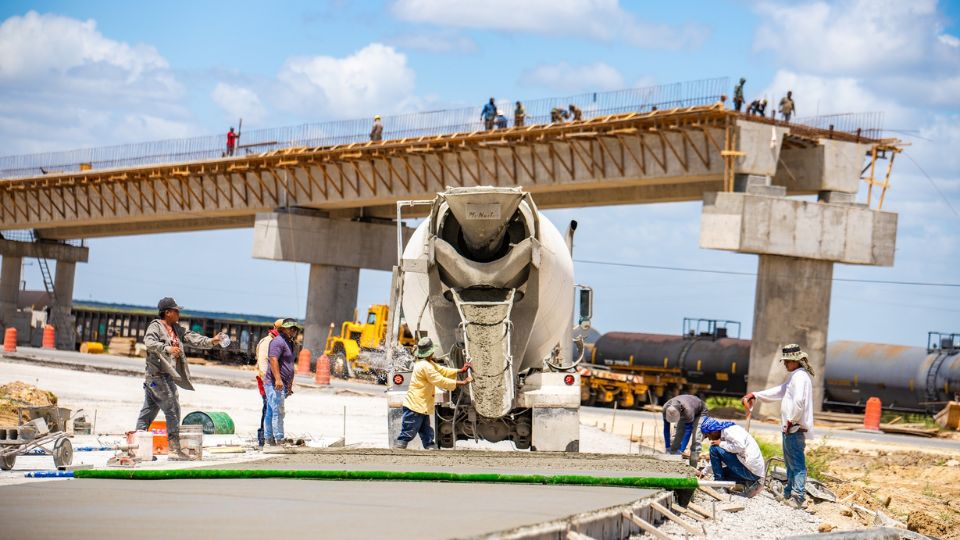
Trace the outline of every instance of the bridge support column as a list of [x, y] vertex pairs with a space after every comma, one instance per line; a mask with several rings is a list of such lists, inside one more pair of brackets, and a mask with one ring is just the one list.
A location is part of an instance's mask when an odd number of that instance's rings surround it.
[[[0, 322], [2, 327], [15, 326], [15, 317], [17, 313], [21, 278], [22, 261], [22, 257], [7, 255], [3, 255], [0, 261]], [[18, 335], [24, 331], [17, 327]]]
[[[306, 307], [304, 344], [316, 357], [323, 350], [329, 326], [333, 322], [337, 333], [342, 322], [352, 320], [356, 306], [360, 269], [391, 271], [397, 260], [397, 225], [387, 222], [364, 222], [328, 218], [314, 211], [299, 208], [282, 212], [258, 213], [255, 221], [253, 252], [255, 258], [306, 263], [311, 264]], [[413, 229], [404, 228], [404, 241], [409, 238]], [[388, 300], [389, 290], [383, 292], [384, 304]]]
[[71, 315], [76, 269], [76, 263], [68, 261], [56, 261], [54, 280], [55, 301], [51, 309], [52, 323], [55, 327], [56, 345], [57, 349], [66, 350], [74, 350], [76, 342], [75, 317]]
[[352, 320], [356, 306], [359, 282], [359, 268], [311, 264], [307, 297], [304, 342], [304, 347], [310, 350], [316, 358], [323, 351], [328, 330], [331, 323], [335, 325], [335, 333], [339, 332], [339, 327], [343, 321]]
[[[834, 263], [882, 266], [893, 266], [897, 223], [897, 214], [872, 210], [860, 205], [800, 201], [769, 194], [771, 186], [754, 193], [748, 186], [746, 193], [708, 193], [705, 197], [701, 223], [700, 247], [760, 255], [759, 260], [748, 384], [750, 391], [766, 388], [782, 382], [787, 374], [779, 361], [780, 349], [786, 344], [797, 343], [807, 351], [815, 372], [814, 383], [815, 409], [820, 410], [823, 394], [823, 381]], [[762, 410], [764, 414], [776, 414], [777, 406], [766, 405]]]

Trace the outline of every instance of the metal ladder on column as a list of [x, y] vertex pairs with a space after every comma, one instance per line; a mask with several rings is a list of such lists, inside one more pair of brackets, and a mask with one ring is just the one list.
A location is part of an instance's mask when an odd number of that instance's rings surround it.
[[[47, 259], [41, 257], [37, 257], [38, 265], [39, 266], [45, 290], [50, 297], [51, 305], [49, 311], [49, 317], [48, 324], [54, 325], [54, 328], [59, 328], [59, 323], [54, 306], [56, 306], [56, 297], [53, 276], [50, 270]], [[33, 242], [38, 242], [39, 238], [34, 229], [30, 231]]]

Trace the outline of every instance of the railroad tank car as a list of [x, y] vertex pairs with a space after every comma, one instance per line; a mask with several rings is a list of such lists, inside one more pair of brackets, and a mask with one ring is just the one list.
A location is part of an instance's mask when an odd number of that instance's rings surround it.
[[825, 405], [834, 408], [862, 408], [869, 397], [879, 397], [885, 409], [930, 413], [939, 410], [945, 402], [960, 394], [960, 343], [952, 336], [933, 333], [927, 348], [849, 341], [836, 341], [828, 344], [825, 374]]
[[625, 372], [662, 372], [683, 374], [691, 384], [710, 384], [710, 394], [741, 396], [746, 392], [746, 379], [750, 353], [750, 341], [726, 337], [721, 332], [708, 335], [673, 335], [621, 332], [609, 332], [600, 337], [594, 345], [591, 363]]

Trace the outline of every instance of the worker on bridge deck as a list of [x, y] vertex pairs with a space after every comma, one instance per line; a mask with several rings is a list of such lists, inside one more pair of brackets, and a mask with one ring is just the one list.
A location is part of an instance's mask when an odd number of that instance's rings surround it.
[[710, 461], [714, 479], [718, 481], [734, 481], [744, 486], [743, 496], [752, 498], [761, 491], [765, 470], [765, 466], [759, 446], [753, 437], [743, 428], [730, 421], [721, 421], [711, 418], [704, 418], [699, 431], [710, 441]]
[[[696, 396], [688, 394], [682, 394], [669, 399], [664, 405], [662, 413], [664, 421], [664, 441], [667, 453], [672, 454], [680, 453], [686, 456], [688, 443], [692, 443], [690, 449], [689, 455], [692, 465], [695, 465], [699, 455], [699, 435], [698, 428], [702, 417], [708, 412], [708, 408], [704, 401]], [[671, 442], [671, 424], [677, 425]]]
[[789, 374], [786, 382], [762, 391], [749, 393], [742, 398], [742, 402], [749, 415], [755, 400], [781, 402], [781, 420], [783, 455], [787, 470], [787, 479], [782, 497], [785, 503], [796, 508], [805, 508], [806, 463], [804, 454], [806, 439], [810, 438], [813, 425], [813, 407], [812, 378], [814, 372], [809, 363], [808, 355], [796, 343], [784, 346], [781, 352], [781, 360]]
[[514, 113], [514, 127], [523, 127], [525, 123], [525, 108], [521, 101], [516, 101], [516, 107]]
[[147, 350], [145, 382], [143, 384], [145, 399], [135, 427], [139, 431], [147, 430], [160, 411], [164, 412], [170, 454], [172, 459], [191, 459], [181, 449], [179, 437], [180, 409], [177, 386], [189, 390], [194, 390], [190, 377], [189, 368], [183, 348], [184, 343], [197, 348], [208, 349], [221, 343], [221, 334], [209, 338], [195, 332], [185, 330], [179, 323], [181, 308], [173, 298], [165, 297], [158, 302], [158, 318], [152, 321], [147, 329], [143, 340]]
[[394, 448], [405, 449], [413, 438], [419, 435], [424, 449], [435, 449], [434, 431], [430, 424], [430, 417], [434, 414], [436, 386], [449, 391], [473, 381], [469, 374], [465, 380], [456, 380], [457, 374], [466, 373], [471, 366], [470, 362], [465, 362], [461, 369], [450, 368], [436, 364], [435, 354], [438, 348], [428, 336], [419, 340], [415, 353], [416, 360], [410, 379], [410, 384], [402, 406], [402, 427]]
[[494, 124], [497, 114], [497, 108], [493, 97], [491, 97], [488, 103], [483, 106], [481, 113], [481, 119], [484, 123], [485, 130], [491, 130], [494, 128]]
[[785, 97], [782, 98], [779, 104], [779, 108], [784, 121], [789, 123], [792, 116], [795, 111], [795, 105], [794, 101], [792, 97], [792, 91], [788, 91]]
[[375, 115], [373, 125], [370, 134], [370, 141], [374, 142], [378, 142], [382, 141], [383, 135], [383, 126], [381, 122], [381, 115]]
[[572, 121], [578, 121], [582, 120], [583, 113], [581, 109], [574, 104], [569, 104], [569, 113], [572, 117]]
[[230, 127], [228, 132], [226, 136], [226, 156], [233, 156], [235, 152], [236, 146], [240, 136], [239, 132], [235, 132], [233, 127]]
[[745, 78], [740, 78], [739, 83], [735, 86], [734, 90], [734, 94], [733, 101], [735, 111], [740, 112], [745, 101], [744, 94], [744, 87], [746, 80]]

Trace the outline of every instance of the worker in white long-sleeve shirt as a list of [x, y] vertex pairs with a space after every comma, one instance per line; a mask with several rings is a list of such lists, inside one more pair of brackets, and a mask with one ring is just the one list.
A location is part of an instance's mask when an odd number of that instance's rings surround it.
[[813, 417], [812, 377], [814, 373], [809, 364], [808, 355], [796, 344], [789, 344], [782, 349], [781, 360], [789, 373], [787, 380], [783, 384], [761, 391], [749, 393], [742, 398], [742, 402], [749, 413], [756, 398], [762, 401], [781, 401], [781, 422], [784, 459], [787, 470], [787, 481], [784, 488], [783, 499], [785, 503], [796, 508], [805, 508], [805, 492], [806, 468], [804, 452], [806, 438], [812, 437]]
[[759, 446], [754, 439], [746, 430], [732, 422], [705, 417], [701, 424], [700, 430], [710, 442], [710, 461], [715, 481], [734, 481], [744, 486], [743, 496], [754, 497], [762, 490], [762, 482], [765, 472], [765, 466]]

